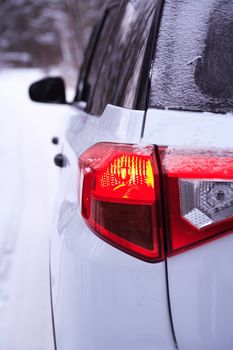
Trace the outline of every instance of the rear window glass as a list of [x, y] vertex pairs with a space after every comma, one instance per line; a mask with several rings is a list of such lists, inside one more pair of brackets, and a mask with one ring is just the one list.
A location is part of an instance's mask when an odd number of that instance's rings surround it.
[[151, 78], [152, 78], [150, 103], [150, 107], [185, 110], [219, 112], [225, 113], [233, 110], [233, 0], [167, 0], [165, 2], [154, 60], [152, 66]]

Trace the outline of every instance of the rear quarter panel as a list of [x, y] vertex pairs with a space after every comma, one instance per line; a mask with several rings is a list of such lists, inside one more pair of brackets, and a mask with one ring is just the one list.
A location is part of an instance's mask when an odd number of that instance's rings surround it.
[[[168, 277], [172, 316], [178, 345], [180, 350], [228, 350], [233, 349], [233, 235], [226, 236], [168, 259]], [[233, 116], [207, 113], [198, 113], [150, 109], [147, 114], [143, 142], [162, 145], [186, 148], [205, 148], [209, 149], [222, 148], [233, 149]]]
[[58, 350], [120, 350], [152, 350], [156, 349], [170, 350], [175, 348], [170, 325], [167, 298], [165, 263], [151, 264], [141, 261], [122, 252], [106, 243], [93, 234], [81, 218], [78, 200], [78, 155], [95, 143], [102, 141], [133, 143], [139, 143], [141, 134], [144, 112], [140, 111], [134, 111], [108, 106], [102, 116], [98, 118], [82, 113], [75, 115], [71, 118], [67, 132], [67, 141], [64, 151], [69, 160], [69, 166], [63, 171], [67, 173], [68, 185], [65, 197], [60, 210], [57, 228], [52, 237], [51, 252], [52, 288], [55, 325], [57, 345]]

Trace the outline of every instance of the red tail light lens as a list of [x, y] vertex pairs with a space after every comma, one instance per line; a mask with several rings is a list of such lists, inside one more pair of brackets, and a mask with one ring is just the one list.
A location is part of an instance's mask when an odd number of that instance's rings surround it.
[[169, 239], [169, 251], [171, 254], [205, 242], [227, 232], [233, 228], [233, 154], [230, 152], [212, 152], [200, 151], [170, 150], [160, 150], [165, 178], [165, 196], [167, 203], [167, 212]]
[[131, 145], [107, 143], [100, 143], [95, 145], [82, 154], [79, 161], [80, 170], [82, 175], [83, 182], [82, 189], [82, 214], [90, 228], [98, 235], [105, 240], [118, 248], [123, 250], [142, 259], [150, 261], [157, 261], [163, 258], [163, 245], [161, 243], [160, 200], [160, 188], [158, 180], [158, 170], [155, 158], [155, 152], [153, 146], [143, 147]]
[[[142, 147], [134, 145], [107, 143], [100, 143], [95, 145], [82, 154], [79, 161], [82, 183], [82, 195], [81, 201], [82, 215], [93, 232], [114, 246], [141, 259], [152, 262], [161, 261], [164, 257], [164, 241], [166, 241], [166, 252], [168, 256], [191, 248], [230, 232], [233, 228], [233, 152], [211, 152], [192, 150], [172, 150], [164, 148], [155, 148], [151, 146]], [[162, 209], [167, 223], [166, 227], [162, 227]], [[161, 190], [163, 194], [163, 209], [161, 203]], [[157, 160], [162, 163], [159, 169]], [[158, 174], [161, 167], [162, 174]], [[163, 179], [163, 186], [160, 180]]]

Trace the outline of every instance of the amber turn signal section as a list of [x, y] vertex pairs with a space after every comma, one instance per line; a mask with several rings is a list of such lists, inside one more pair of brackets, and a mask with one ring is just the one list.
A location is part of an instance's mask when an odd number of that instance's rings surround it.
[[152, 203], [155, 201], [154, 178], [150, 156], [124, 154], [122, 153], [112, 159], [103, 170], [102, 172], [98, 172], [96, 179], [96, 185], [94, 194], [96, 198], [108, 197], [109, 200], [125, 201], [126, 200], [139, 203]]

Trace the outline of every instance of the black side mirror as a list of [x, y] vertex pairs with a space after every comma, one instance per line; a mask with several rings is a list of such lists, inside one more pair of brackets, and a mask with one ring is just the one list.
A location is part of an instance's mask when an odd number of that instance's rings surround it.
[[65, 85], [63, 79], [60, 77], [49, 77], [38, 81], [32, 84], [29, 89], [29, 95], [31, 99], [32, 100], [37, 102], [50, 103], [66, 104], [65, 89]]

